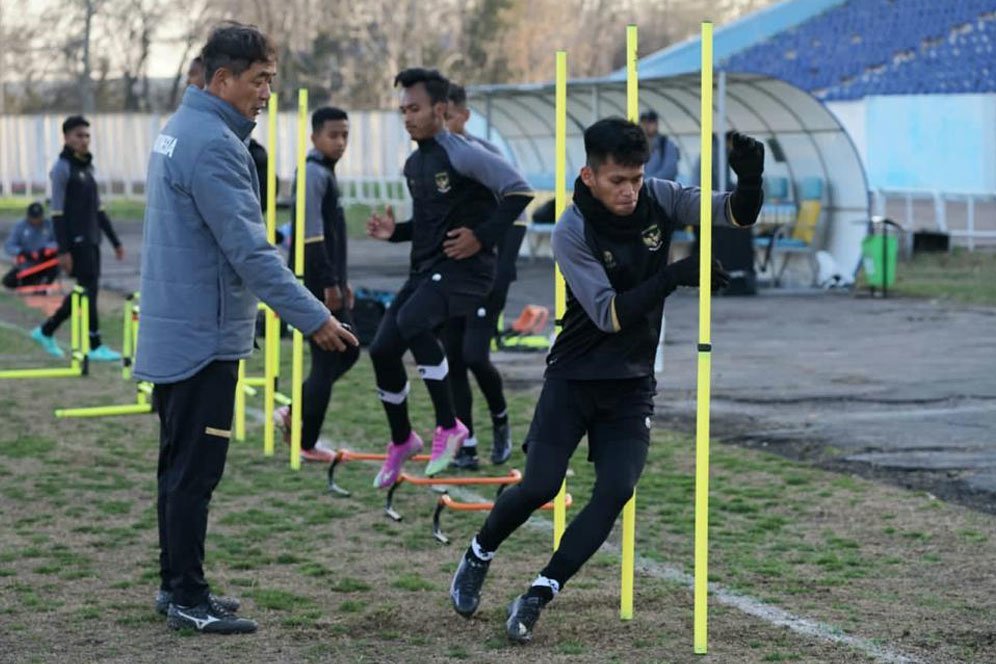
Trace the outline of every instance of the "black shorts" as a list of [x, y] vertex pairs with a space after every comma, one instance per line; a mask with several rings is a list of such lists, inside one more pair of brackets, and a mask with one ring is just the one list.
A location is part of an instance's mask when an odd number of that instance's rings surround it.
[[560, 378], [547, 378], [544, 382], [529, 431], [523, 444], [524, 451], [531, 445], [553, 446], [572, 454], [582, 437], [588, 434], [589, 460], [595, 460], [600, 454], [611, 453], [615, 443], [624, 440], [639, 440], [648, 445], [654, 410], [653, 398], [656, 390], [656, 380], [651, 376], [613, 380], [572, 380]]

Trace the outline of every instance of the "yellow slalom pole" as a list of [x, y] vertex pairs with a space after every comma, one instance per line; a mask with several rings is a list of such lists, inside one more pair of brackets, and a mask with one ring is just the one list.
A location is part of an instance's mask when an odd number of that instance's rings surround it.
[[84, 289], [80, 296], [80, 330], [79, 334], [81, 346], [81, 352], [82, 374], [85, 375], [88, 373], [88, 356], [91, 349], [90, 344], [90, 314], [89, 299]]
[[82, 289], [77, 285], [73, 290], [71, 296], [71, 348], [70, 352], [71, 360], [71, 369], [78, 371], [81, 369], [81, 360], [79, 352], [81, 348], [80, 329], [80, 324], [82, 312], [81, 305], [81, 295]]
[[[634, 488], [633, 496], [626, 504], [623, 511], [622, 534], [621, 586], [620, 597], [620, 619], [631, 620], [633, 616], [633, 602], [636, 518], [636, 492]], [[630, 121], [637, 122], [639, 114], [638, 100], [637, 45], [637, 25], [628, 25], [627, 30], [627, 50], [626, 55], [627, 77], [627, 116]]]
[[122, 358], [122, 378], [129, 381], [131, 377], [132, 349], [132, 301], [135, 294], [131, 294], [126, 297], [126, 301], [123, 310]]
[[235, 412], [234, 433], [233, 438], [237, 441], [245, 441], [245, 436], [246, 394], [245, 387], [245, 360], [240, 360], [238, 366], [238, 376], [235, 394]]
[[[555, 128], [555, 214], [558, 221], [567, 206], [566, 181], [566, 117], [567, 51], [556, 51]], [[554, 517], [553, 550], [557, 550], [566, 526], [566, 478], [554, 500]], [[555, 329], [559, 333], [566, 308], [566, 288], [563, 275], [555, 263]]]
[[694, 576], [694, 654], [707, 654], [708, 580], [708, 521], [710, 406], [711, 344], [712, 181], [713, 95], [713, 26], [711, 22], [703, 22], [701, 28], [701, 154], [699, 322], [696, 449]]
[[[308, 113], [308, 91], [302, 87], [299, 92], [296, 188], [296, 205], [293, 229], [293, 235], [295, 246], [294, 274], [303, 282], [304, 274], [304, 255], [306, 171], [306, 164]], [[292, 355], [291, 434], [290, 465], [293, 470], [300, 469], [302, 393], [303, 373], [303, 335], [296, 329], [293, 335]]]
[[[272, 416], [275, 407], [274, 398], [276, 387], [277, 373], [276, 358], [273, 351], [273, 344], [279, 345], [279, 335], [276, 314], [268, 307], [264, 307], [264, 456], [272, 456], [274, 452], [275, 425]], [[271, 93], [268, 104], [268, 140], [269, 156], [267, 164], [267, 179], [266, 183], [267, 199], [266, 219], [267, 239], [271, 244], [275, 244], [276, 218], [276, 199], [277, 195], [276, 178], [278, 98], [276, 93]]]

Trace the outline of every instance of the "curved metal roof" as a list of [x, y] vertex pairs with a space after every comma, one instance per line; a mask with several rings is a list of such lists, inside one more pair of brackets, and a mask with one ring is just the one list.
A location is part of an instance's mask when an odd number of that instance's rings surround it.
[[[780, 80], [756, 74], [722, 73], [725, 78], [725, 101], [716, 96], [717, 107], [725, 108], [725, 126], [768, 142], [766, 175], [786, 177], [796, 192], [806, 178], [819, 178], [823, 183], [824, 232], [819, 245], [829, 251], [846, 273], [856, 266], [869, 213], [868, 188], [861, 160], [849, 136], [829, 110], [806, 92]], [[554, 84], [533, 85], [481, 86], [469, 90], [471, 107], [486, 120], [489, 134], [495, 131], [521, 169], [538, 189], [552, 189], [554, 168]], [[682, 154], [678, 180], [695, 182], [694, 170], [699, 150], [699, 77], [698, 73], [669, 77], [640, 79], [639, 89], [640, 109], [654, 109], [659, 115], [660, 131], [677, 142]], [[584, 128], [598, 118], [614, 115], [625, 116], [626, 81], [590, 79], [568, 82], [567, 169], [570, 187], [584, 160], [582, 136]], [[717, 112], [717, 131], [722, 126]], [[777, 144], [779, 156], [771, 146]]]

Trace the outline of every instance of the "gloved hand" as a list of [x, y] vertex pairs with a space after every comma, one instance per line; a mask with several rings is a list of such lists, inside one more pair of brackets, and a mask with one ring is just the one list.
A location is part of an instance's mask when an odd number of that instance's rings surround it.
[[731, 169], [736, 173], [738, 186], [750, 187], [760, 187], [764, 166], [764, 156], [765, 152], [763, 143], [744, 134], [734, 131], [731, 135], [731, 148], [728, 155], [728, 162]]
[[[674, 286], [683, 286], [696, 287], [700, 286], [699, 271], [699, 256], [697, 252], [662, 268], [668, 273], [668, 278]], [[717, 259], [712, 260], [712, 290], [715, 291], [728, 285], [731, 278]]]

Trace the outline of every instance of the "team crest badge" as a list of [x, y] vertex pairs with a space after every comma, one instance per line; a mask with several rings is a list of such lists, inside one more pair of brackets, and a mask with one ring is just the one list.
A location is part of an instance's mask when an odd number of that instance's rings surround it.
[[659, 250], [663, 244], [662, 234], [660, 228], [655, 224], [644, 229], [641, 234], [645, 246], [652, 252]]
[[443, 194], [448, 193], [451, 189], [451, 185], [448, 172], [435, 173], [435, 181], [438, 192]]
[[614, 269], [616, 266], [616, 261], [614, 255], [608, 251], [603, 251], [603, 261], [607, 269]]

